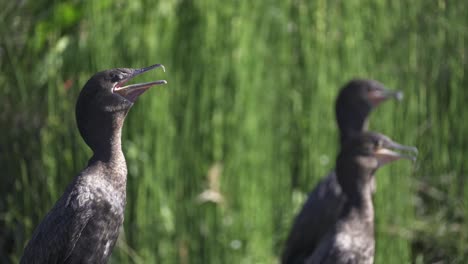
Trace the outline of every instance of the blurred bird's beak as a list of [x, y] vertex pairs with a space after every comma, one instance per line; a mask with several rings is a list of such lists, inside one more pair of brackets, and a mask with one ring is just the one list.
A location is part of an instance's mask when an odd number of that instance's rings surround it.
[[411, 146], [407, 146], [399, 144], [395, 142], [389, 140], [384, 142], [380, 148], [375, 151], [375, 155], [379, 162], [379, 167], [390, 162], [401, 159], [407, 159], [415, 162], [418, 152], [417, 148]]
[[384, 89], [374, 89], [368, 92], [368, 97], [374, 107], [385, 101], [389, 99], [395, 99], [400, 102], [403, 98], [403, 93], [400, 91], [395, 91]]

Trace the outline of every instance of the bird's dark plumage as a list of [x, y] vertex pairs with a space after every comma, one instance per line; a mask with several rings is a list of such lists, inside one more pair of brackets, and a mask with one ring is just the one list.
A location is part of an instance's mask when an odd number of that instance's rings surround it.
[[304, 263], [311, 264], [343, 264], [356, 263], [369, 264], [373, 263], [375, 243], [374, 230], [374, 211], [372, 199], [374, 174], [379, 167], [389, 162], [402, 158], [414, 159], [415, 155], [401, 154], [393, 150], [401, 150], [410, 151], [416, 154], [416, 148], [403, 146], [393, 142], [385, 136], [377, 133], [365, 132], [351, 137], [343, 146], [336, 160], [336, 171], [337, 179], [342, 189], [345, 202], [337, 220], [321, 239], [314, 251]]
[[[330, 229], [338, 217], [345, 200], [340, 186], [338, 183], [335, 172], [333, 170], [330, 174], [320, 181], [313, 191], [309, 194], [308, 198], [300, 212], [297, 216], [291, 229], [282, 254], [282, 263], [287, 264], [302, 263], [314, 250], [322, 236]], [[373, 80], [356, 79], [347, 83], [340, 91], [335, 103], [335, 108], [336, 120], [340, 134], [340, 143], [343, 144], [350, 137], [363, 131], [367, 130], [367, 118], [372, 109], [387, 99], [394, 98], [400, 99], [402, 96], [401, 92], [388, 91], [381, 83]]]
[[93, 152], [93, 156], [89, 161], [87, 167], [76, 176], [68, 186], [63, 194], [35, 230], [25, 249], [20, 263], [107, 263], [118, 236], [119, 230], [123, 223], [126, 200], [126, 183], [127, 169], [125, 159], [121, 147], [121, 133], [124, 120], [129, 110], [138, 96], [154, 85], [167, 83], [162, 81], [122, 86], [126, 82], [139, 74], [162, 65], [157, 64], [152, 66], [140, 69], [119, 68], [100, 72], [91, 77], [83, 88], [79, 96], [76, 107], [76, 114], [77, 124], [81, 135]]

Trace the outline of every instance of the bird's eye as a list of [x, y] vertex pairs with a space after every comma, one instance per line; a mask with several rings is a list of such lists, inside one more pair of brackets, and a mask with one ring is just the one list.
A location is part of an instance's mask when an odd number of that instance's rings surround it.
[[110, 73], [110, 78], [112, 82], [119, 82], [122, 78], [120, 75], [112, 73]]
[[379, 149], [383, 147], [383, 141], [382, 140], [378, 140], [376, 143], [376, 149]]

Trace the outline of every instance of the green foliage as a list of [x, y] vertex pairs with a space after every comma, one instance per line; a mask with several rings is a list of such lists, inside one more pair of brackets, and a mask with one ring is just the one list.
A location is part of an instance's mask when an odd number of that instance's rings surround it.
[[[276, 263], [295, 214], [314, 184], [334, 166], [337, 136], [333, 110], [334, 99], [341, 85], [355, 76], [377, 79], [390, 87], [405, 91], [403, 103], [386, 103], [371, 115], [371, 129], [382, 132], [403, 143], [417, 146], [421, 152], [416, 166], [401, 161], [378, 172], [378, 190], [375, 198], [377, 243], [376, 263], [461, 263], [468, 258], [466, 163], [465, 153], [468, 148], [468, 109], [462, 105], [468, 100], [467, 60], [468, 18], [466, 1], [406, 1], [368, 0], [327, 1], [323, 0], [255, 1], [176, 0], [156, 1], [69, 1], [53, 3], [46, 1], [2, 1], [0, 32], [0, 169], [0, 263], [17, 262], [32, 231], [58, 198], [73, 176], [85, 166], [90, 152], [78, 134], [74, 119], [74, 106], [79, 90], [95, 71], [117, 67], [139, 67], [162, 62], [168, 71], [152, 73], [169, 82], [167, 86], [154, 88], [139, 99], [125, 121], [123, 146], [128, 165], [128, 199], [124, 231], [112, 256], [112, 263]], [[153, 80], [149, 73], [138, 80]]]

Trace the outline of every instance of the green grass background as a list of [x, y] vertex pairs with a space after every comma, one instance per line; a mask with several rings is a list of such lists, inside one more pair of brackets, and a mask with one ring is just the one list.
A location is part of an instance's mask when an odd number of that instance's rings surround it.
[[[403, 103], [385, 103], [372, 114], [370, 129], [384, 133], [404, 144], [417, 146], [421, 152], [415, 166], [403, 160], [379, 170], [376, 198], [376, 263], [465, 263], [468, 259], [467, 188], [468, 108], [464, 105], [468, 99], [468, 1], [386, 0], [274, 0], [252, 1], [185, 0], [17, 1], [0, 0], [0, 255], [1, 263], [17, 262], [32, 231], [61, 194], [74, 175], [84, 168], [91, 153], [80, 137], [75, 125], [74, 106], [80, 89], [91, 75], [100, 70], [117, 67], [140, 67], [162, 62], [168, 70], [149, 73], [137, 80], [167, 79], [168, 85], [151, 89], [139, 99], [129, 114], [124, 127], [123, 147], [128, 163], [128, 200], [124, 230], [112, 256], [113, 263], [276, 263], [295, 214], [316, 182], [333, 168], [337, 145], [337, 131], [334, 119], [334, 100], [341, 85], [353, 77], [375, 78], [390, 88], [405, 91]], [[208, 201], [200, 199], [200, 194], [208, 190], [220, 194], [222, 199]]]

